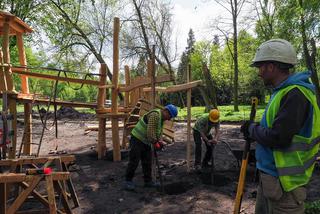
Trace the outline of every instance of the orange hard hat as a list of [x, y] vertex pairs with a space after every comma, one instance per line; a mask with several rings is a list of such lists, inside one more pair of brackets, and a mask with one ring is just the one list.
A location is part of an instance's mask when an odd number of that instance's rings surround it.
[[220, 115], [219, 110], [215, 109], [212, 109], [209, 114], [209, 120], [212, 122], [218, 122], [219, 120]]

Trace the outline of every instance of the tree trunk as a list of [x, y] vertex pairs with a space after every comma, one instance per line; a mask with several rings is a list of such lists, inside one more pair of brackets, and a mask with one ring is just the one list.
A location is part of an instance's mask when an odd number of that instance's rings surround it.
[[[214, 82], [212, 77], [210, 71], [205, 63], [203, 63], [202, 66], [203, 66], [202, 68], [205, 81], [205, 85], [206, 85], [205, 89], [207, 100], [206, 106], [206, 108], [217, 108], [217, 104], [216, 93], [214, 85]], [[206, 100], [204, 101], [206, 102]]]

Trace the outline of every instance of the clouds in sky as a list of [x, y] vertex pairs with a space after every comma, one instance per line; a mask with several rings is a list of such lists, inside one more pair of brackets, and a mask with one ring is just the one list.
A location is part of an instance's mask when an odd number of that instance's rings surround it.
[[196, 40], [209, 39], [213, 36], [213, 33], [209, 33], [209, 23], [215, 18], [219, 16], [228, 16], [228, 13], [219, 5], [212, 0], [211, 1], [189, 0], [173, 0], [172, 2], [174, 6], [173, 13], [173, 21], [175, 32], [177, 38], [178, 44], [178, 53], [182, 53], [187, 44], [188, 33], [190, 28], [192, 28], [195, 34]]

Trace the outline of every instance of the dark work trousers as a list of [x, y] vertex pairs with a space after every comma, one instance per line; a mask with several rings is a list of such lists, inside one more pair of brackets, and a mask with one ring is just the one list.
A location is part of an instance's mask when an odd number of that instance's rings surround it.
[[[202, 138], [200, 132], [196, 130], [193, 130], [193, 134], [195, 145], [195, 165], [199, 165], [201, 164], [202, 148]], [[212, 155], [212, 149], [211, 145], [206, 145], [208, 144], [204, 143], [206, 146], [206, 150], [204, 158], [202, 162], [202, 166], [206, 166], [211, 159]], [[212, 139], [212, 135], [208, 135], [207, 137], [209, 140]]]
[[142, 142], [136, 138], [132, 136], [131, 135], [130, 142], [129, 163], [126, 172], [126, 181], [132, 181], [133, 178], [136, 170], [139, 164], [140, 159], [144, 176], [144, 182], [150, 182], [152, 179], [151, 175], [152, 167], [151, 147], [148, 145]]

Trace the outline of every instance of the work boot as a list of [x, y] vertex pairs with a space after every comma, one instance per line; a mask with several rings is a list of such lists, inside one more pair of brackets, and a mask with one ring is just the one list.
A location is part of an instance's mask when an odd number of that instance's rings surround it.
[[149, 188], [159, 188], [160, 187], [160, 183], [159, 182], [149, 181], [150, 182], [145, 182], [144, 185], [144, 187]]
[[131, 181], [125, 181], [124, 186], [125, 190], [131, 191], [135, 190], [135, 184]]

